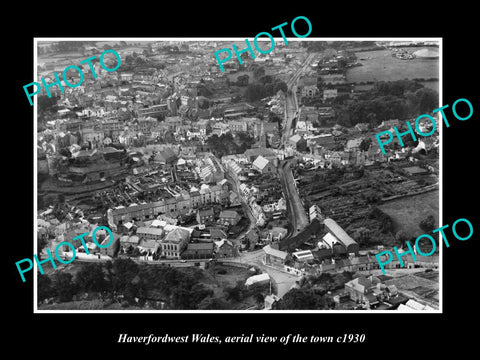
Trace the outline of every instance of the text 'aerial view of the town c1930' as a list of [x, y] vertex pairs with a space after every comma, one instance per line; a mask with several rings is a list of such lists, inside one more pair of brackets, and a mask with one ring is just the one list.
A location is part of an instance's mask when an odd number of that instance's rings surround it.
[[[441, 310], [441, 273], [438, 236], [436, 250], [429, 256], [407, 254], [393, 259], [381, 269], [376, 255], [396, 247], [400, 253], [408, 250], [406, 243], [440, 226], [440, 139], [441, 115], [431, 112], [441, 106], [441, 39], [319, 39], [289, 39], [288, 46], [279, 39], [269, 54], [242, 52], [239, 60], [231, 47], [247, 48], [244, 38], [160, 38], [156, 39], [36, 38], [35, 82], [53, 84], [66, 67], [76, 65], [83, 73], [71, 68], [64, 77], [73, 87], [53, 85], [36, 95], [35, 230], [36, 252], [44, 273], [35, 268], [35, 311], [110, 312], [292, 312], [296, 311], [349, 312], [360, 310], [398, 312], [416, 311], [437, 312]], [[394, 131], [406, 132], [421, 114], [432, 114], [438, 126], [431, 136], [403, 136], [401, 144]], [[233, 57], [220, 66], [214, 52], [229, 47]], [[376, 134], [390, 130], [394, 139], [381, 149]], [[75, 261], [52, 267], [47, 250], [65, 262], [75, 254]], [[426, 119], [418, 124], [425, 134], [436, 125]], [[118, 60], [110, 51], [99, 62], [99, 55], [110, 49], [120, 56], [121, 65], [111, 72]], [[435, 245], [427, 239], [419, 244], [425, 254]], [[97, 55], [91, 64], [81, 61]]]

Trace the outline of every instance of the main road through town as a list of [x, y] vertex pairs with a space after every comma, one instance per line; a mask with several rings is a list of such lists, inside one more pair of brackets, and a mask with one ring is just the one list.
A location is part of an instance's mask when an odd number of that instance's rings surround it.
[[[293, 236], [299, 233], [307, 226], [309, 222], [295, 184], [289, 160], [286, 160], [281, 162], [278, 168], [278, 172], [286, 200], [288, 204], [289, 217], [293, 227], [292, 231], [288, 236]], [[243, 252], [239, 257], [221, 261], [228, 262], [235, 262], [257, 266], [267, 273], [275, 282], [277, 286], [277, 296], [281, 298], [285, 295], [300, 278], [294, 275], [281, 271], [270, 266], [265, 265], [263, 260], [264, 250], [255, 250], [257, 251]], [[285, 110], [285, 117], [282, 138], [282, 143], [284, 147], [288, 144], [289, 138], [293, 135], [295, 130], [292, 125], [297, 115], [296, 84], [301, 75], [305, 73], [307, 69], [315, 58], [316, 54], [308, 54], [305, 60], [302, 64], [287, 82], [288, 89], [286, 97]]]
[[316, 53], [310, 53], [306, 58], [303, 63], [295, 72], [292, 76], [287, 82], [288, 91], [287, 91], [285, 107], [285, 119], [283, 125], [282, 144], [287, 147], [289, 138], [294, 135], [295, 128], [292, 127], [293, 121], [297, 116], [298, 104], [296, 96], [297, 86], [297, 82], [301, 75], [305, 74], [308, 68], [313, 61], [316, 57]]
[[288, 206], [290, 222], [291, 220], [292, 230], [288, 236], [294, 236], [301, 232], [309, 223], [309, 220], [304, 209], [304, 207], [297, 190], [291, 168], [290, 167], [290, 162], [287, 160], [281, 162], [278, 168], [278, 173], [283, 186]]
[[[292, 230], [288, 236], [295, 236], [305, 228], [309, 222], [297, 189], [295, 185], [293, 176], [289, 161], [287, 160], [280, 163], [278, 170], [279, 175], [288, 204], [290, 220], [292, 224]], [[289, 138], [295, 134], [295, 127], [293, 125], [298, 113], [298, 105], [296, 97], [296, 84], [301, 75], [305, 74], [308, 68], [317, 55], [312, 53], [308, 55], [303, 63], [287, 82], [288, 90], [286, 97], [285, 108], [285, 117], [282, 138], [282, 143], [285, 148], [288, 144]]]

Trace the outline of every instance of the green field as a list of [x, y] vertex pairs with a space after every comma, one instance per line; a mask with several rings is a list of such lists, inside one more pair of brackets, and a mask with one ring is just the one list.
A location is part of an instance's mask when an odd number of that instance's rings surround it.
[[419, 222], [431, 214], [434, 215], [436, 222], [436, 227], [438, 227], [439, 215], [439, 191], [435, 190], [422, 194], [389, 201], [379, 206], [379, 208], [391, 217], [394, 223], [394, 231], [403, 230], [411, 237], [417, 237], [425, 232], [418, 226]]

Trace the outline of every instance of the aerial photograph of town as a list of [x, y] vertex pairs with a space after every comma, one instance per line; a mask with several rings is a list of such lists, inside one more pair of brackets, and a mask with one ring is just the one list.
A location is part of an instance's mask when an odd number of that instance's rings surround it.
[[[44, 87], [31, 100], [35, 105], [35, 250], [42, 263], [35, 275], [35, 311], [190, 312], [282, 312], [303, 310], [329, 312], [377, 311], [402, 312], [418, 311], [433, 312], [441, 310], [441, 271], [439, 233], [433, 234], [437, 246], [426, 238], [420, 241], [422, 254], [408, 250], [417, 237], [440, 227], [440, 133], [443, 116], [433, 110], [441, 107], [441, 38], [373, 38], [351, 39], [291, 38], [286, 45], [279, 37], [270, 52], [244, 51], [238, 54], [233, 49], [246, 49], [244, 38], [64, 38], [35, 38], [36, 82]], [[267, 37], [257, 41], [265, 50], [271, 45]], [[426, 117], [416, 122], [421, 114], [430, 114], [434, 123]], [[388, 260], [384, 252], [397, 253]], [[60, 87], [57, 76], [64, 76]]]

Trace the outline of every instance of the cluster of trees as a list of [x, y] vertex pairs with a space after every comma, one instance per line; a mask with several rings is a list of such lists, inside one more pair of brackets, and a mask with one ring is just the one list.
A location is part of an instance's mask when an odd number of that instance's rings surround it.
[[405, 96], [407, 92], [414, 92], [424, 87], [423, 85], [415, 81], [409, 80], [399, 80], [397, 81], [380, 81], [376, 82], [370, 92], [372, 94], [376, 94], [382, 96], [386, 96], [390, 95], [392, 96], [401, 97]]
[[256, 64], [252, 64], [248, 70], [252, 72], [253, 78], [253, 82], [250, 82], [250, 76], [246, 74], [239, 76], [234, 84], [238, 86], [247, 86], [244, 93], [244, 98], [252, 102], [257, 101], [268, 96], [276, 94], [280, 89], [286, 93], [288, 89], [287, 84], [271, 75], [266, 75], [265, 68]]
[[[302, 47], [306, 48], [308, 52], [320, 52], [324, 51], [327, 47], [327, 43], [326, 42], [318, 41], [302, 41], [301, 43]], [[332, 45], [335, 44], [339, 43], [337, 42], [333, 42]]]
[[263, 303], [264, 296], [269, 292], [268, 285], [261, 285], [246, 287], [243, 281], [239, 281], [235, 286], [225, 287], [223, 297], [215, 296], [213, 290], [200, 282], [204, 275], [200, 269], [194, 268], [187, 272], [173, 267], [158, 265], [140, 265], [129, 259], [116, 259], [112, 262], [82, 264], [80, 269], [75, 276], [67, 272], [57, 271], [51, 275], [38, 275], [38, 301], [53, 298], [59, 302], [66, 302], [71, 301], [88, 293], [90, 298], [103, 300], [105, 305], [115, 302], [121, 303], [123, 308], [131, 305], [144, 306], [147, 301], [150, 303], [163, 302], [168, 309], [188, 310], [203, 309], [214, 309], [221, 310], [234, 308], [235, 304], [251, 297], [259, 304]]
[[360, 98], [342, 110], [349, 115], [342, 118], [343, 125], [348, 126], [352, 126], [361, 122], [365, 122], [375, 126], [379, 124], [384, 120], [395, 119], [405, 119], [409, 117], [414, 117], [426, 113], [430, 113], [438, 107], [438, 93], [434, 90], [425, 87], [421, 84], [415, 81], [409, 80], [398, 80], [400, 81], [376, 82], [373, 88], [363, 94]]
[[302, 287], [305, 287], [307, 283], [308, 286], [317, 288], [325, 292], [338, 290], [344, 288], [344, 284], [352, 279], [354, 272], [345, 271], [342, 273], [333, 274], [327, 273], [323, 273], [317, 276], [310, 276], [305, 279]]
[[58, 106], [57, 103], [61, 96], [54, 95], [50, 98], [44, 94], [37, 95], [38, 115], [38, 127], [39, 125], [38, 131], [42, 131], [46, 129], [45, 122], [56, 117], [57, 115]]
[[280, 89], [285, 93], [287, 92], [288, 88], [286, 83], [277, 79], [273, 79], [270, 75], [266, 75], [260, 79], [258, 83], [248, 85], [244, 93], [244, 97], [249, 101], [254, 102], [266, 97], [275, 95]]
[[275, 304], [275, 308], [279, 310], [312, 310], [333, 309], [335, 304], [331, 296], [327, 294], [329, 291], [333, 291], [343, 289], [346, 282], [352, 280], [353, 276], [352, 272], [345, 271], [342, 273], [335, 274], [325, 273], [319, 275], [304, 277], [300, 282], [300, 288], [296, 288], [289, 291], [279, 302]]
[[214, 94], [214, 91], [213, 91], [205, 84], [201, 82], [201, 83], [197, 85], [197, 91], [199, 96], [210, 97]]
[[334, 301], [330, 296], [326, 295], [321, 295], [313, 289], [305, 289], [303, 288], [297, 289], [296, 288], [291, 290], [286, 294], [282, 298], [282, 299], [275, 304], [275, 309], [280, 310], [324, 310], [333, 309], [335, 305]]
[[264, 300], [264, 298], [268, 292], [268, 284], [259, 285], [255, 285], [247, 287], [243, 281], [238, 281], [236, 285], [232, 287], [226, 287], [225, 292], [227, 300], [237, 302], [241, 302], [247, 298], [253, 296], [258, 303], [262, 303]]
[[255, 140], [247, 133], [241, 132], [237, 132], [234, 137], [229, 131], [228, 133], [219, 136], [215, 134], [211, 136], [207, 139], [207, 144], [212, 147], [212, 152], [219, 158], [225, 155], [239, 154], [244, 152], [252, 146]]
[[429, 233], [433, 231], [435, 229], [435, 225], [436, 221], [434, 216], [431, 214], [428, 215], [428, 216], [420, 221], [419, 226], [425, 233]]
[[129, 65], [134, 67], [149, 66], [150, 64], [150, 60], [144, 56], [140, 56], [135, 52], [134, 51], [131, 55], [127, 55], [125, 58], [125, 65]]
[[38, 300], [41, 301], [48, 298], [55, 298], [61, 302], [71, 301], [75, 295], [80, 295], [86, 293], [99, 293], [103, 299], [115, 300], [120, 298], [132, 305], [136, 303], [135, 297], [138, 301], [141, 306], [146, 300], [164, 301], [169, 309], [197, 309], [201, 306], [212, 306], [212, 301], [208, 301], [202, 305], [202, 301], [208, 297], [213, 297], [213, 291], [198, 282], [198, 278], [201, 274], [199, 269], [191, 275], [172, 267], [139, 265], [129, 259], [117, 259], [112, 262], [88, 264], [84, 264], [74, 277], [70, 273], [57, 271], [52, 276], [44, 275], [38, 275]]

